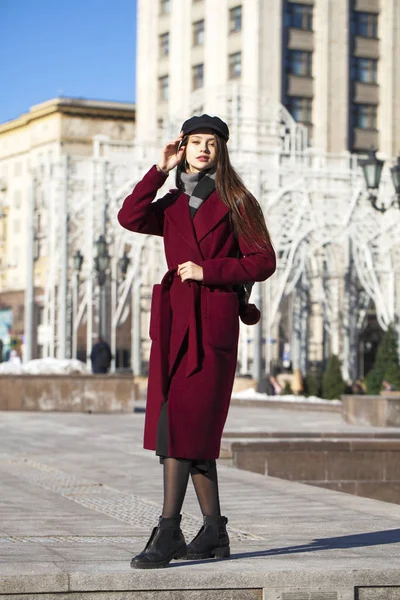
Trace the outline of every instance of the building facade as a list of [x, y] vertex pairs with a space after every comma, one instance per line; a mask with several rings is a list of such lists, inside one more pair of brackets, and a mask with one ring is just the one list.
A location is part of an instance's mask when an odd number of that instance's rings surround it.
[[[40, 333], [35, 336], [35, 348], [33, 353], [36, 357], [38, 353], [37, 345], [41, 346], [40, 329], [42, 318], [41, 309], [48, 270], [48, 240], [49, 214], [46, 208], [47, 199], [40, 185], [63, 156], [71, 155], [84, 157], [93, 155], [93, 146], [96, 139], [132, 142], [135, 132], [135, 107], [132, 103], [110, 102], [70, 98], [56, 98], [31, 107], [28, 112], [13, 120], [0, 124], [0, 308], [6, 316], [10, 310], [12, 315], [11, 337], [18, 346], [22, 344], [24, 333], [24, 309], [27, 285], [33, 281], [35, 306], [33, 330]], [[32, 210], [33, 212], [32, 225], [34, 233], [33, 247], [28, 247], [33, 234], [28, 229]], [[5, 346], [10, 345], [5, 332]], [[33, 176], [37, 190], [33, 191]]]
[[[371, 146], [386, 156], [395, 156], [400, 150], [400, 3], [396, 0], [268, 0], [155, 0], [151, 2], [139, 0], [138, 7], [137, 131], [139, 140], [147, 141], [156, 135], [165, 120], [179, 122], [193, 112], [192, 94], [198, 92], [199, 100], [196, 112], [203, 110], [227, 117], [230, 109], [218, 100], [216, 91], [223, 85], [235, 83], [277, 103], [282, 103], [296, 120], [308, 128], [310, 145], [331, 153], [368, 151]], [[243, 102], [242, 117], [249, 118], [249, 111]]]

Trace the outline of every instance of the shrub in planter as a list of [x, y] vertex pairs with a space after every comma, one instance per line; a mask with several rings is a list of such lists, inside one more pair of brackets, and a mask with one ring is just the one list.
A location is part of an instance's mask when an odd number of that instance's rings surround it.
[[390, 326], [384, 334], [378, 347], [375, 364], [372, 370], [367, 374], [367, 394], [378, 395], [382, 388], [382, 383], [385, 379], [391, 383], [396, 389], [400, 389], [400, 368], [398, 358], [397, 335], [394, 327]]
[[340, 399], [340, 397], [344, 392], [346, 385], [342, 377], [340, 361], [337, 355], [332, 355], [328, 359], [322, 381], [322, 397], [326, 399]]
[[382, 387], [382, 382], [384, 378], [384, 369], [381, 367], [374, 367], [368, 374], [366, 379], [367, 393], [370, 395], [379, 395], [380, 391]]
[[313, 374], [312, 372], [307, 372], [305, 382], [305, 387], [306, 395], [309, 396], [318, 396], [319, 394], [318, 384], [317, 380]]

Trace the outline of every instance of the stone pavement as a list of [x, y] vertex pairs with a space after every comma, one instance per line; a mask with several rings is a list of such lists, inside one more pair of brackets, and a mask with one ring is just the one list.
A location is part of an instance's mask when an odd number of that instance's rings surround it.
[[[142, 449], [143, 413], [110, 415], [72, 413], [4, 412], [0, 414], [0, 462], [1, 497], [0, 514], [0, 598], [36, 599], [135, 600], [212, 599], [231, 600], [400, 600], [400, 510], [399, 506], [237, 470], [222, 464], [219, 471], [223, 512], [229, 519], [232, 552], [230, 560], [173, 562], [169, 568], [152, 571], [134, 571], [129, 566], [130, 558], [142, 549], [159, 515], [162, 495], [162, 470], [153, 454]], [[341, 422], [340, 415], [333, 413], [310, 413], [259, 408], [232, 407], [225, 431], [273, 430], [352, 431], [375, 431], [371, 428], [352, 427]], [[190, 485], [183, 509], [183, 529], [188, 539], [195, 534], [201, 523], [197, 501]]]

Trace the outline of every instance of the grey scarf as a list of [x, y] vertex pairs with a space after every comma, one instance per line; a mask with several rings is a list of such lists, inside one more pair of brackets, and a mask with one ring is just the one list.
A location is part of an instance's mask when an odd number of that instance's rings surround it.
[[184, 187], [184, 191], [189, 197], [189, 206], [192, 219], [195, 214], [204, 201], [208, 198], [215, 189], [215, 171], [207, 170], [209, 171], [194, 173], [195, 174], [182, 172], [180, 176]]

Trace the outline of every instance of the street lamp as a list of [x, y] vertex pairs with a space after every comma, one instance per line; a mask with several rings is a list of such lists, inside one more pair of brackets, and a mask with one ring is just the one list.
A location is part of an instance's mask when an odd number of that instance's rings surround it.
[[97, 254], [95, 258], [95, 266], [98, 278], [98, 282], [100, 287], [102, 287], [106, 280], [106, 273], [109, 266], [110, 258], [108, 252], [108, 248], [107, 243], [104, 236], [100, 235], [98, 239], [95, 243]]
[[79, 287], [79, 278], [84, 258], [79, 249], [73, 254], [73, 267], [74, 273], [72, 293], [72, 345], [71, 352], [72, 358], [77, 358], [77, 340], [79, 323], [78, 320], [78, 309]]
[[78, 249], [73, 256], [73, 267], [75, 272], [79, 274], [81, 270], [84, 258], [79, 249]]
[[381, 212], [385, 212], [386, 208], [382, 203], [379, 207], [377, 201], [378, 192], [382, 171], [384, 164], [384, 160], [377, 159], [375, 150], [371, 148], [367, 159], [362, 160], [361, 163], [368, 192], [370, 201], [375, 209]]
[[130, 259], [125, 250], [119, 262], [119, 264], [120, 270], [124, 278], [126, 276], [128, 268], [129, 268], [130, 260]]
[[400, 209], [400, 157], [397, 158], [397, 162], [391, 168], [392, 179], [395, 190], [395, 196], [390, 204], [386, 206], [382, 201], [378, 206], [378, 193], [384, 161], [377, 158], [375, 149], [371, 148], [367, 159], [362, 160], [360, 163], [362, 167], [370, 201], [374, 209], [375, 209], [383, 213], [397, 202]]
[[106, 316], [105, 311], [105, 290], [106, 276], [110, 261], [110, 257], [108, 251], [108, 247], [104, 235], [100, 235], [95, 244], [97, 254], [94, 261], [98, 280], [98, 284], [100, 288], [99, 293], [99, 337], [105, 337], [104, 333]]
[[396, 163], [391, 167], [391, 174], [397, 200], [398, 206], [400, 209], [400, 155], [397, 159]]

